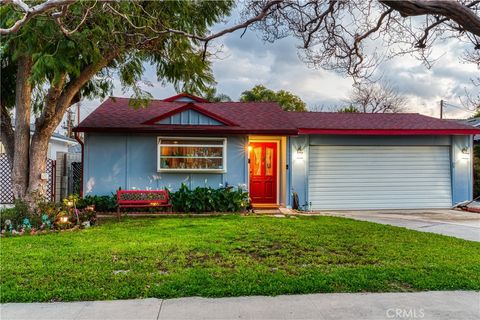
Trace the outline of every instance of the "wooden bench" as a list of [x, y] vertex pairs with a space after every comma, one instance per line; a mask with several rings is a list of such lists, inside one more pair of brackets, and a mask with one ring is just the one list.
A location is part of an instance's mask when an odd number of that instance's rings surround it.
[[120, 212], [121, 208], [144, 208], [163, 207], [167, 207], [171, 213], [172, 207], [169, 198], [168, 191], [164, 190], [117, 190], [117, 217], [120, 218]]

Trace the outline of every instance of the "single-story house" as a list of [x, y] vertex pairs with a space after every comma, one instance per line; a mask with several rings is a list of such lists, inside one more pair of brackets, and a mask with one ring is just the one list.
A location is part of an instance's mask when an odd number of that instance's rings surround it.
[[120, 187], [124, 189], [177, 189], [183, 182], [191, 188], [199, 186], [243, 185], [248, 189], [253, 205], [259, 207], [292, 206], [292, 196], [295, 192], [303, 209], [371, 209], [448, 208], [455, 204], [472, 198], [473, 173], [472, 162], [472, 137], [480, 131], [471, 126], [417, 114], [362, 114], [358, 113], [284, 112], [277, 103], [263, 102], [228, 102], [212, 103], [186, 93], [162, 100], [152, 100], [148, 107], [136, 110], [129, 106], [129, 98], [109, 98], [76, 127], [75, 132], [84, 132], [84, 153], [83, 194], [109, 195]]

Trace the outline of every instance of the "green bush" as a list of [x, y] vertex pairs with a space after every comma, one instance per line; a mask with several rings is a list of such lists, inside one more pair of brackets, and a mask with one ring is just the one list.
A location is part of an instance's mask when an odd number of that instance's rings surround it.
[[247, 192], [243, 188], [239, 187], [238, 188], [228, 187], [216, 189], [209, 187], [198, 187], [192, 190], [191, 190], [183, 183], [179, 190], [175, 192], [170, 192], [170, 197], [174, 212], [193, 212], [197, 213], [204, 212], [233, 212], [245, 210], [249, 204], [249, 197]]
[[[249, 195], [242, 187], [227, 187], [216, 189], [209, 187], [198, 187], [191, 190], [183, 183], [177, 192], [169, 192], [169, 196], [173, 207], [173, 211], [178, 212], [193, 212], [197, 213], [204, 212], [235, 212], [245, 210], [249, 205]], [[83, 198], [78, 199], [76, 205], [78, 209], [83, 209], [89, 206], [95, 206], [95, 212], [112, 212], [117, 210], [117, 195], [113, 193], [109, 196], [88, 195]], [[160, 208], [133, 208], [129, 209], [123, 209], [129, 211], [135, 211], [156, 212]]]
[[474, 145], [474, 186], [473, 188], [474, 198], [476, 198], [480, 196], [480, 145], [476, 145], [475, 147]]
[[[57, 203], [48, 201], [43, 197], [37, 193], [33, 193], [31, 206], [20, 200], [16, 201], [14, 207], [4, 209], [0, 211], [0, 228], [3, 234], [22, 234], [26, 232], [33, 234], [40, 230], [65, 229], [71, 228], [77, 225], [85, 226], [85, 224], [88, 220], [88, 227], [96, 223], [96, 213], [90, 210], [80, 210], [75, 207], [75, 203], [67, 204], [72, 199], [77, 200], [78, 197], [71, 195], [63, 203]], [[66, 223], [61, 221], [61, 217], [67, 217]]]
[[22, 215], [18, 214], [16, 209], [13, 207], [11, 208], [5, 208], [0, 211], [0, 221], [1, 229], [4, 229], [6, 225], [6, 222], [9, 220], [12, 225], [12, 226], [16, 226], [20, 224], [24, 218]]
[[83, 198], [80, 198], [77, 203], [77, 208], [82, 209], [88, 206], [95, 205], [95, 211], [100, 212], [111, 212], [116, 211], [117, 205], [117, 195], [112, 193], [112, 195], [108, 196], [101, 196], [93, 195], [95, 196], [88, 195]]
[[62, 210], [62, 206], [56, 203], [47, 201], [43, 198], [33, 193], [33, 205], [31, 209], [23, 200], [16, 200], [13, 208], [3, 209], [0, 213], [0, 229], [8, 231], [26, 229], [26, 230], [37, 229], [43, 229], [52, 227], [56, 220], [58, 215]]

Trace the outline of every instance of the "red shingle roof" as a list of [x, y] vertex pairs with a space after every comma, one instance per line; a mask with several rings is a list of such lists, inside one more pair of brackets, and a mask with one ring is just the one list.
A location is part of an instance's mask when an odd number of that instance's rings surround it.
[[300, 134], [341, 134], [392, 135], [451, 134], [479, 134], [480, 130], [471, 126], [414, 113], [399, 113], [395, 114], [389, 113], [343, 113], [321, 112], [310, 112], [306, 113], [298, 112], [289, 112], [289, 117], [294, 125], [298, 128]]
[[129, 98], [109, 98], [77, 126], [75, 130], [80, 132], [87, 131], [117, 131], [155, 132], [196, 133], [203, 134], [211, 132], [229, 134], [278, 134], [293, 135], [297, 134], [297, 129], [291, 122], [286, 114], [277, 103], [265, 102], [241, 102], [201, 103], [194, 102], [196, 112], [204, 110], [206, 115], [213, 114], [232, 123], [232, 125], [219, 126], [215, 125], [181, 125], [159, 124], [143, 124], [150, 120], [185, 109], [189, 102], [170, 102], [159, 100], [152, 100], [147, 108], [143, 108], [136, 110], [128, 105]]
[[[480, 130], [468, 125], [411, 113], [387, 114], [341, 113], [311, 112], [284, 112], [277, 103], [265, 102], [223, 102], [215, 103], [167, 101], [163, 100], [152, 100], [148, 107], [136, 110], [128, 105], [129, 98], [109, 98], [85, 119], [80, 124], [75, 130], [81, 132], [98, 131], [121, 132], [189, 133], [202, 134], [272, 134], [285, 135], [308, 134], [353, 134], [376, 135], [425, 135], [480, 134]], [[222, 120], [227, 125], [186, 125], [154, 124], [155, 120], [184, 110], [189, 105], [193, 106], [195, 110]]]

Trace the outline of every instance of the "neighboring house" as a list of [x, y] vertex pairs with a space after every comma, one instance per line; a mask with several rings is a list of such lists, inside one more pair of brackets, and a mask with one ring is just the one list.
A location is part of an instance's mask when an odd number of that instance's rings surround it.
[[[60, 182], [63, 175], [57, 168], [56, 164], [57, 152], [67, 153], [70, 147], [80, 144], [75, 140], [67, 137], [58, 133], [53, 133], [49, 141], [48, 148], [46, 168], [46, 172], [48, 176], [48, 180], [46, 194], [49, 199], [60, 201], [59, 197], [55, 198], [56, 190], [60, 188]], [[0, 204], [12, 204], [14, 200], [13, 196], [12, 185], [11, 172], [9, 163], [4, 146], [0, 140]], [[35, 126], [31, 125], [30, 132], [31, 136], [33, 135]]]
[[[61, 134], [55, 132], [52, 135], [49, 142], [48, 149], [47, 158], [52, 160], [56, 160], [56, 156], [57, 152], [68, 152], [68, 148], [78, 144], [78, 142], [74, 139], [69, 138]], [[5, 154], [5, 148], [0, 140], [0, 154]], [[35, 131], [34, 125], [31, 125], [30, 131], [31, 137]]]
[[58, 133], [53, 133], [52, 138], [51, 136], [48, 148], [48, 153], [47, 157], [50, 159], [55, 160], [56, 158], [57, 152], [65, 152], [65, 153], [69, 152], [69, 149], [79, 144], [76, 140], [67, 137]]
[[297, 192], [302, 208], [315, 210], [330, 209], [373, 209], [446, 208], [472, 197], [472, 135], [480, 132], [478, 128], [416, 114], [374, 114], [305, 112], [284, 112], [277, 103], [255, 102], [233, 102], [209, 103], [200, 98], [185, 94], [181, 94], [164, 100], [153, 100], [147, 108], [133, 110], [127, 98], [110, 98], [103, 103], [74, 130], [85, 134], [83, 188], [84, 194], [109, 195], [117, 189], [161, 189], [165, 187], [176, 189], [184, 182], [191, 188], [207, 185], [217, 188], [222, 185], [244, 185], [248, 188], [254, 207], [292, 206], [292, 194]]

